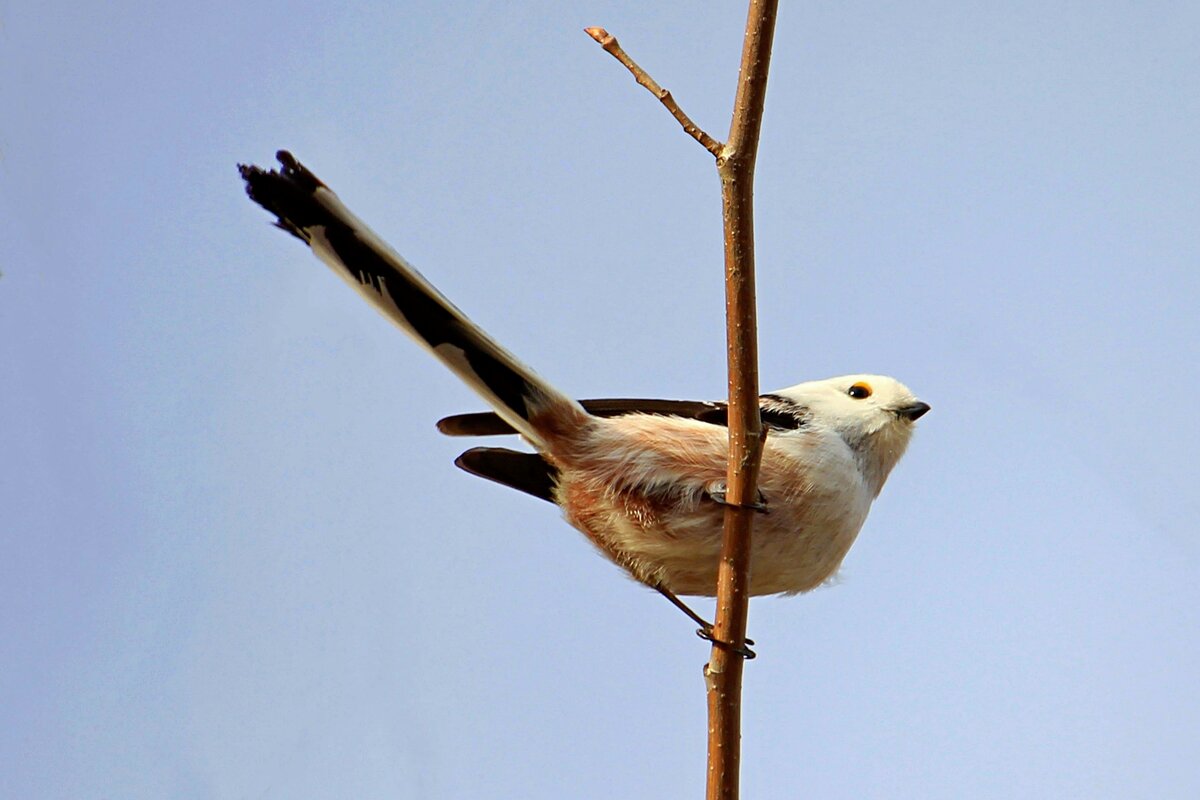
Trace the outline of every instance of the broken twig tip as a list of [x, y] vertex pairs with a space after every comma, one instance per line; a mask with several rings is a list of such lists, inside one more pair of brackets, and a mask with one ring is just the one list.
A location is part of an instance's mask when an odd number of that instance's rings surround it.
[[603, 44], [603, 41], [607, 38], [611, 38], [609, 33], [604, 28], [593, 26], [584, 29], [587, 34], [597, 42]]

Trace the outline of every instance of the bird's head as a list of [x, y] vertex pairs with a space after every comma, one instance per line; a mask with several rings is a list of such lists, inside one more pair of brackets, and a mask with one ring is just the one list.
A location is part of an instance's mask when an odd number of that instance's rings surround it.
[[855, 454], [865, 477], [874, 492], [878, 493], [891, 470], [903, 454], [911, 437], [915, 421], [931, 409], [929, 405], [917, 399], [907, 387], [891, 377], [859, 374], [802, 383], [773, 394], [808, 409], [813, 422], [838, 433]]

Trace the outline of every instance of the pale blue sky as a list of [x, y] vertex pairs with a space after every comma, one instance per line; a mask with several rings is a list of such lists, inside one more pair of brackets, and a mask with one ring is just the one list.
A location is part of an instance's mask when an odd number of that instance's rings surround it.
[[[18, 798], [699, 797], [704, 782], [704, 646], [678, 612], [604, 563], [547, 505], [460, 473], [450, 463], [464, 443], [438, 437], [433, 421], [479, 403], [245, 199], [234, 166], [290, 148], [459, 305], [555, 384], [580, 396], [718, 397], [725, 391], [718, 188], [710, 158], [580, 29], [603, 24], [717, 137], [725, 134], [745, 13], [742, 3], [521, 3], [194, 4], [10, 2], [0, 12], [0, 702], [0, 796]], [[761, 657], [747, 668], [743, 792], [750, 798], [1200, 797], [1200, 559], [1196, 405], [1200, 387], [1200, 11], [1194, 3], [874, 3], [786, 4], [780, 17], [756, 187], [763, 389], [854, 371], [893, 373], [933, 405], [833, 586], [800, 598], [755, 600], [749, 620]]]

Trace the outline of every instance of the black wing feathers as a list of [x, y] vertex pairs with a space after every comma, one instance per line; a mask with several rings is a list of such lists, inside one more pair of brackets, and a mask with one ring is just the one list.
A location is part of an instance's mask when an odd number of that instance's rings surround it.
[[[615, 398], [584, 400], [579, 403], [592, 415], [602, 417], [616, 417], [632, 413], [682, 417], [721, 426], [728, 426], [727, 405], [721, 402]], [[472, 436], [511, 435], [516, 431], [492, 411], [449, 416], [438, 421], [437, 426], [441, 433], [451, 436]], [[808, 409], [777, 395], [763, 395], [760, 400], [762, 422], [767, 428], [777, 430], [796, 430], [808, 420]]]
[[466, 451], [454, 461], [457, 466], [470, 473], [518, 490], [553, 503], [553, 490], [557, 477], [557, 470], [539, 455], [500, 448], [486, 448], [480, 447]]
[[[690, 418], [722, 425], [726, 424], [724, 404], [710, 402], [614, 398], [585, 400], [579, 402], [593, 416], [614, 417], [632, 413], [639, 413]], [[516, 431], [492, 411], [449, 416], [438, 421], [437, 428], [441, 433], [451, 436], [470, 436], [511, 435]]]

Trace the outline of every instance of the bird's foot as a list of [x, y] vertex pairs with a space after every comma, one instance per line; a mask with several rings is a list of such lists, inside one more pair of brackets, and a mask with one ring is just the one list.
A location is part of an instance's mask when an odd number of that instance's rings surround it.
[[714, 644], [730, 650], [748, 660], [755, 658], [757, 654], [748, 646], [756, 644], [753, 639], [745, 638], [741, 646], [719, 640], [715, 636], [713, 625], [701, 617], [686, 604], [681, 601], [676, 595], [661, 584], [656, 583], [651, 586], [701, 627], [696, 630], [697, 636]]
[[713, 481], [706, 486], [704, 493], [707, 498], [718, 504], [738, 508], [747, 508], [763, 514], [769, 513], [766, 497], [761, 490], [757, 491], [757, 501], [750, 504], [735, 504], [727, 500], [727, 485], [725, 481]]
[[740, 646], [733, 643], [723, 641], [716, 638], [715, 633], [711, 625], [699, 628], [696, 632], [698, 637], [730, 651], [748, 660], [756, 658], [756, 652], [749, 647], [754, 644], [754, 640], [745, 638]]

